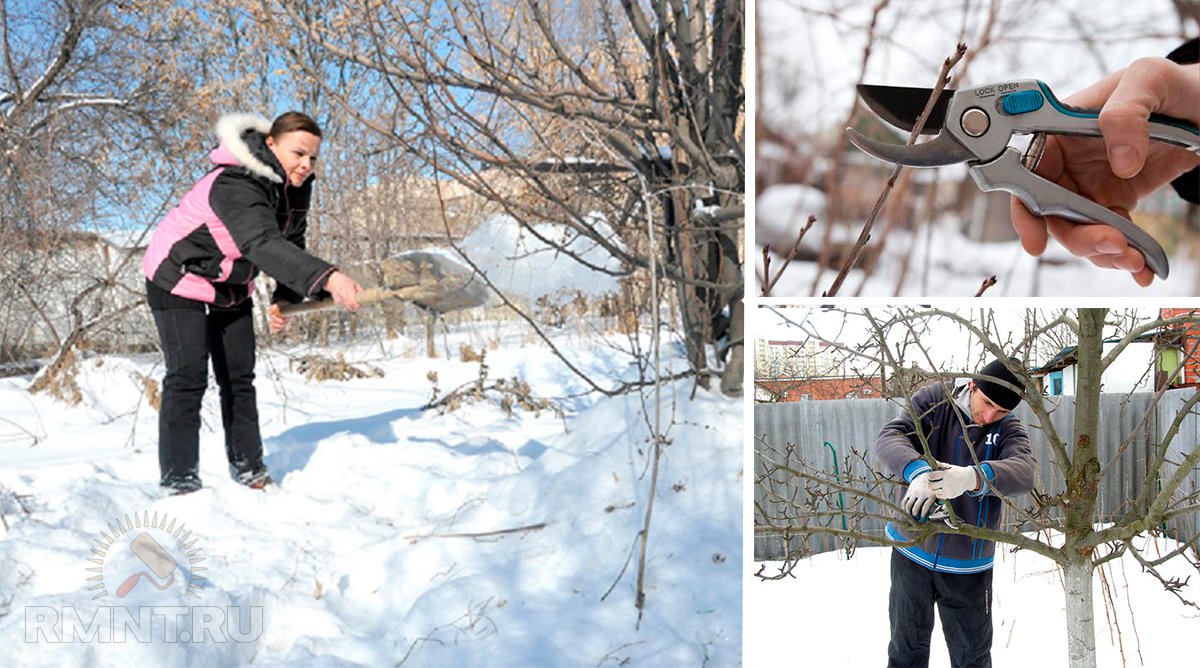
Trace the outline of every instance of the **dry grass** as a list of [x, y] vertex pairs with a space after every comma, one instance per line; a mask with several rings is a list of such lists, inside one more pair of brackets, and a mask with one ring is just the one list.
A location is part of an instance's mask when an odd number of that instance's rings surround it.
[[82, 400], [82, 395], [77, 381], [78, 363], [74, 345], [70, 345], [54, 359], [43, 372], [39, 374], [29, 388], [30, 393], [45, 393], [69, 405], [78, 405]]
[[303, 374], [307, 380], [320, 382], [329, 380], [342, 381], [354, 379], [383, 377], [384, 373], [381, 369], [368, 365], [356, 366], [346, 362], [343, 352], [338, 354], [335, 358], [314, 354], [304, 355], [297, 360], [293, 360], [289, 365], [291, 369]]

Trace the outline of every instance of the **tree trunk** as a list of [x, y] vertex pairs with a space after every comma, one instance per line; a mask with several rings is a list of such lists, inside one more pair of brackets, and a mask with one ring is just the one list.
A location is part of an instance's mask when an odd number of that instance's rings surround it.
[[1083, 542], [1093, 533], [1100, 477], [1100, 466], [1098, 452], [1098, 430], [1102, 376], [1103, 330], [1107, 309], [1080, 309], [1078, 313], [1079, 335], [1077, 351], [1078, 369], [1075, 405], [1074, 445], [1070, 461], [1064, 471], [1066, 486], [1066, 514], [1064, 551], [1069, 562], [1064, 568], [1068, 638], [1069, 668], [1095, 668], [1094, 610], [1091, 583], [1093, 569], [1092, 560], [1093, 547]]
[[426, 333], [426, 343], [427, 357], [434, 360], [437, 356], [435, 343], [436, 323], [437, 316], [431, 312], [426, 312], [424, 318]]
[[673, 189], [664, 195], [664, 213], [668, 228], [673, 234], [673, 241], [666, 257], [666, 262], [677, 267], [686, 280], [676, 283], [685, 347], [689, 364], [697, 373], [697, 383], [704, 389], [708, 388], [706, 345], [713, 340], [712, 329], [708, 320], [706, 290], [688, 282], [699, 279], [708, 280], [704, 265], [699, 259], [705, 247], [688, 215], [689, 208], [682, 193]]
[[1092, 587], [1093, 567], [1090, 559], [1076, 563], [1070, 563], [1064, 567], [1065, 594], [1067, 629], [1069, 668], [1095, 668], [1096, 664], [1093, 591]]
[[727, 337], [731, 344], [721, 382], [721, 392], [727, 396], [740, 396], [743, 390], [744, 346], [740, 342], [744, 337], [744, 305], [741, 299], [735, 299], [732, 305], [732, 316]]

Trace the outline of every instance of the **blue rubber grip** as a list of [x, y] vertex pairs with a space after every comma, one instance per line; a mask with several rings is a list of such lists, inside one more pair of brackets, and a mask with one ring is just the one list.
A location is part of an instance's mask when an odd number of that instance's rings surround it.
[[[1064, 114], [1081, 118], [1099, 118], [1099, 109], [1088, 109], [1076, 107], [1060, 102], [1043, 82], [1038, 81], [1038, 84], [1042, 91], [1055, 109]], [[1186, 131], [1196, 135], [1200, 135], [1200, 128], [1188, 121], [1157, 113], [1151, 113], [1149, 117], [1150, 122], [1172, 126]]]
[[1032, 112], [1040, 109], [1043, 105], [1044, 99], [1040, 91], [1028, 90], [1005, 95], [1001, 101], [1001, 107], [1003, 112], [1010, 115], [1015, 115]]

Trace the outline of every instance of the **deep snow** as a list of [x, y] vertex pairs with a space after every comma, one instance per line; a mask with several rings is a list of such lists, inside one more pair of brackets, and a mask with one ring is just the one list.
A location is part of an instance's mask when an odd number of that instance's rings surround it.
[[[347, 362], [382, 369], [384, 377], [308, 383], [281, 352], [260, 351], [258, 390], [266, 460], [280, 488], [264, 493], [234, 484], [225, 464], [215, 386], [206, 394], [201, 449], [202, 492], [165, 498], [157, 487], [156, 415], [143, 396], [137, 375], [162, 376], [154, 357], [92, 357], [81, 363], [82, 404], [72, 407], [24, 392], [29, 377], [0, 379], [0, 504], [9, 527], [0, 537], [0, 659], [3, 665], [553, 665], [736, 665], [741, 655], [742, 402], [701, 390], [690, 400], [691, 382], [670, 383], [663, 388], [663, 426], [669, 426], [649, 544], [645, 617], [637, 626], [635, 542], [649, 498], [649, 391], [608, 398], [594, 394], [521, 329], [487, 322], [447, 336], [446, 347], [486, 348], [490, 379], [521, 377], [538, 397], [557, 397], [562, 413], [505, 412], [493, 398], [444, 413], [421, 409], [431, 393], [430, 371], [443, 392], [479, 377], [478, 362], [414, 357], [422, 342], [405, 338], [349, 348]], [[624, 337], [597, 338], [561, 332], [554, 339], [575, 363], [604, 384], [635, 375]], [[160, 591], [141, 581], [125, 599], [114, 591], [140, 567], [128, 543], [139, 533], [150, 533], [177, 564], [176, 583]], [[198, 606], [175, 627], [169, 614], [154, 618], [150, 642], [114, 642], [102, 628], [115, 609], [155, 612], [174, 606]], [[203, 614], [223, 616], [230, 636], [246, 642], [181, 641]], [[33, 614], [52, 615], [81, 620], [82, 642], [51, 642], [65, 635], [61, 622], [39, 637]], [[89, 560], [100, 537], [116, 538], [101, 560], [106, 596], [94, 601]], [[192, 532], [182, 542], [158, 526], [168, 517]], [[667, 343], [664, 359], [682, 369], [678, 344]], [[195, 599], [182, 596], [187, 581], [202, 582]], [[254, 613], [263, 614], [255, 635]]]
[[[762, 566], [766, 575], [779, 573], [780, 562], [761, 562], [746, 572], [745, 665], [755, 667], [820, 668], [878, 666], [886, 664], [889, 635], [888, 606], [890, 547], [859, 548], [848, 561], [842, 551], [821, 554], [801, 561], [790, 576], [779, 580], [761, 580], [751, 576]], [[1124, 668], [1186, 665], [1184, 656], [1200, 624], [1200, 612], [1186, 607], [1151, 576], [1143, 573], [1132, 556], [1127, 555], [1103, 567], [1104, 580], [1097, 574], [1093, 581], [1098, 668]], [[1032, 553], [998, 549], [993, 578], [993, 664], [997, 666], [1067, 666], [1066, 619], [1061, 571], [1048, 558]], [[930, 668], [949, 667], [949, 658], [938, 620], [931, 638]], [[1183, 579], [1196, 573], [1180, 558], [1159, 568], [1165, 576]], [[1172, 540], [1144, 538], [1141, 544], [1150, 555], [1165, 554], [1179, 545]], [[1113, 604], [1105, 606], [1102, 589], [1105, 581]], [[1184, 591], [1194, 601], [1195, 584]]]

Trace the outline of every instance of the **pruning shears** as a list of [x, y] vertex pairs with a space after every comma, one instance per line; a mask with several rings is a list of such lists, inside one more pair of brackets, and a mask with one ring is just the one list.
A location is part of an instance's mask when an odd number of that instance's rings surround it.
[[927, 521], [942, 521], [952, 529], [958, 529], [960, 526], [951, 519], [943, 501], [939, 500], [937, 503], [936, 507], [927, 517]]
[[[1045, 82], [1028, 79], [1000, 82], [966, 89], [941, 91], [921, 133], [937, 135], [927, 143], [908, 145], [884, 144], [848, 128], [848, 139], [862, 151], [887, 162], [916, 167], [935, 167], [964, 162], [978, 187], [984, 191], [1004, 190], [1017, 197], [1036, 215], [1056, 215], [1079, 223], [1112, 225], [1145, 256], [1147, 267], [1164, 280], [1169, 272], [1169, 263], [1162, 247], [1153, 237], [1130, 220], [1093, 201], [1034, 173], [1048, 134], [1101, 137], [1097, 109], [1074, 108], [1059, 101]], [[868, 85], [858, 85], [859, 95], [876, 114], [892, 125], [910, 132], [933, 93], [932, 89]], [[1200, 155], [1200, 128], [1186, 121], [1163, 115], [1151, 114], [1149, 139], [1180, 146]], [[1031, 134], [1035, 137], [1024, 154], [1008, 144], [1014, 134]]]
[[952, 529], [958, 529], [960, 525], [954, 522], [947, 511], [943, 500], [937, 500], [931, 512], [926, 517], [917, 517], [917, 521], [922, 524], [932, 521], [934, 522], [939, 521], [943, 522]]

